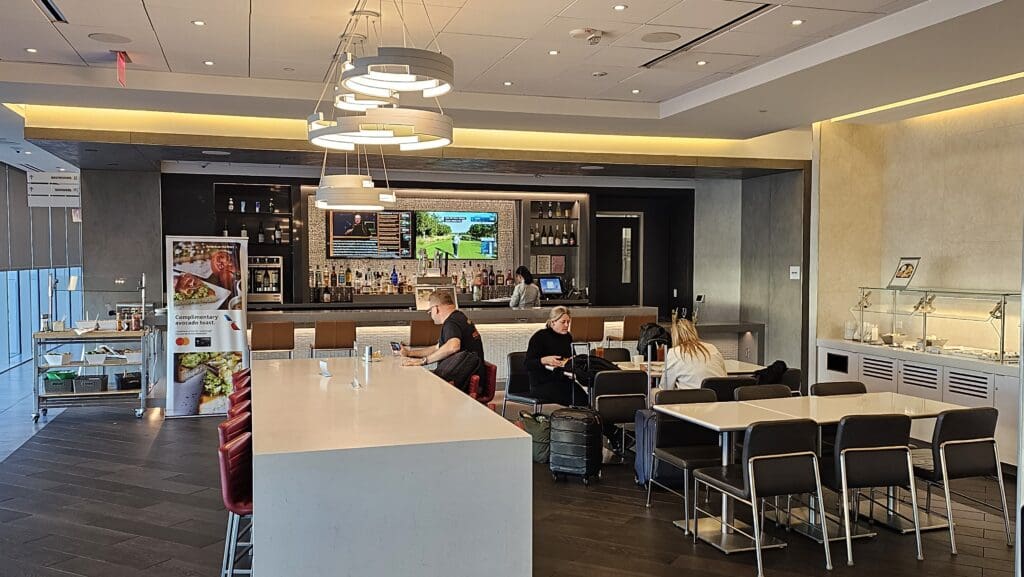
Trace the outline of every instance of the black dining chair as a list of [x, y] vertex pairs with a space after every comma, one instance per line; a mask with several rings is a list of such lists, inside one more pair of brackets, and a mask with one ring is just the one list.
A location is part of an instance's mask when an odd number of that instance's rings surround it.
[[818, 423], [809, 419], [752, 423], [746, 430], [741, 462], [733, 465], [703, 468], [694, 471], [695, 492], [694, 543], [697, 539], [700, 513], [712, 514], [699, 508], [699, 487], [704, 484], [708, 491], [714, 489], [735, 500], [743, 502], [752, 508], [753, 535], [746, 535], [754, 541], [759, 577], [763, 575], [761, 543], [764, 505], [760, 502], [766, 498], [814, 492], [819, 510], [827, 570], [832, 569], [818, 458], [815, 452]]
[[622, 449], [626, 448], [626, 426], [635, 423], [636, 410], [647, 409], [648, 389], [648, 378], [646, 372], [637, 370], [599, 371], [594, 378], [592, 389], [590, 392], [593, 408], [600, 416], [602, 423], [620, 426], [622, 438]]
[[855, 381], [843, 381], [839, 382], [823, 382], [810, 385], [810, 396], [834, 396], [839, 395], [862, 394], [868, 393], [866, 387], [863, 383]]
[[788, 398], [792, 396], [792, 391], [786, 385], [778, 384], [766, 384], [764, 385], [756, 385], [744, 386], [736, 388], [734, 392], [734, 397], [736, 401], [743, 401], [767, 399], [782, 398]]
[[626, 362], [630, 361], [630, 352], [628, 349], [620, 347], [613, 347], [609, 348], [605, 348], [604, 351], [603, 358], [611, 362]]
[[[913, 450], [914, 473], [927, 482], [926, 510], [930, 510], [931, 486], [941, 487], [944, 492], [952, 555], [957, 553], [951, 497], [950, 480], [986, 476], [997, 478], [1006, 537], [1008, 547], [1013, 543], [997, 442], [994, 435], [999, 411], [992, 407], [979, 407], [945, 411], [937, 415], [930, 449]], [[967, 495], [956, 493], [960, 497], [987, 507], [991, 505]]]
[[502, 416], [505, 417], [507, 404], [510, 401], [521, 404], [532, 405], [534, 413], [539, 412], [545, 404], [551, 404], [551, 401], [536, 396], [531, 393], [529, 377], [525, 362], [526, 352], [512, 352], [507, 355], [508, 368], [509, 372], [502, 404]]
[[[844, 523], [848, 565], [853, 566], [850, 490], [880, 487], [907, 487], [911, 496], [918, 561], [923, 559], [916, 491], [909, 439], [911, 420], [907, 415], [856, 415], [844, 417], [838, 424], [833, 461], [822, 469], [822, 480], [824, 485], [841, 495], [844, 514]], [[860, 499], [852, 499], [852, 503], [855, 511]]]
[[[682, 498], [684, 509], [684, 533], [689, 533], [690, 509], [689, 487], [691, 471], [704, 467], [711, 467], [721, 463], [721, 450], [718, 444], [718, 434], [706, 428], [680, 419], [656, 413], [656, 419], [650, 477], [647, 484], [647, 495], [646, 506], [651, 507], [652, 486], [656, 485]], [[655, 405], [664, 404], [683, 404], [716, 402], [716, 397], [713, 391], [705, 389], [675, 389], [658, 391], [655, 396]], [[683, 471], [683, 494], [658, 479], [659, 463], [663, 463]]]
[[707, 389], [714, 391], [718, 401], [722, 402], [735, 400], [735, 389], [746, 386], [752, 386], [757, 384], [755, 378], [751, 376], [730, 376], [728, 377], [710, 377], [703, 380], [700, 388]]
[[802, 371], [798, 368], [787, 368], [780, 381], [780, 383], [789, 387], [793, 395], [801, 395], [802, 393], [801, 389], [802, 383]]

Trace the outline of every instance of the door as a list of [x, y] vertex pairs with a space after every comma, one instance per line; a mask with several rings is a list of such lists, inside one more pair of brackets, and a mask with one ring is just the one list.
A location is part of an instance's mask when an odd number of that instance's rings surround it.
[[641, 304], [642, 282], [641, 248], [642, 219], [641, 215], [597, 213], [593, 237], [595, 245], [595, 258], [596, 262], [593, 286], [594, 304], [608, 306]]

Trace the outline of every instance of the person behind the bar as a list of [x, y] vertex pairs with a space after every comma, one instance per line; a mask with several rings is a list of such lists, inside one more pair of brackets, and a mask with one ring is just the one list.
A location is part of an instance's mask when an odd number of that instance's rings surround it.
[[510, 302], [510, 307], [522, 309], [536, 307], [540, 307], [540, 291], [536, 284], [533, 283], [533, 276], [527, 267], [523, 266], [519, 266], [515, 272], [516, 283]]

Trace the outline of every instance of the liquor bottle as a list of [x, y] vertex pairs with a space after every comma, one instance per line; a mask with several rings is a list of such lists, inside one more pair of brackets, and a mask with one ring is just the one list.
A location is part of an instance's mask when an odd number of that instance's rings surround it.
[[254, 201], [254, 212], [256, 213], [260, 213], [261, 203], [261, 202], [257, 200], [258, 201]]
[[495, 274], [493, 265], [491, 265], [488, 277], [488, 286], [494, 286], [496, 283], [496, 276]]
[[244, 237], [248, 239], [248, 232], [247, 227], [245, 222], [243, 222], [241, 227], [240, 236]]
[[329, 286], [332, 288], [337, 287], [338, 281], [336, 266], [335, 264], [332, 264], [331, 271], [329, 277]]
[[546, 246], [546, 236], [545, 227], [541, 226], [539, 230], [539, 237], [537, 242], [537, 246]]
[[561, 235], [559, 231], [560, 226], [556, 225], [553, 239], [554, 241], [554, 246], [561, 246], [562, 242], [561, 241]]
[[561, 244], [564, 246], [569, 246], [569, 239], [567, 230], [565, 225], [562, 225], [562, 235]]
[[258, 224], [257, 241], [258, 244], [262, 244], [265, 242], [265, 238], [263, 222], [261, 220]]
[[505, 276], [503, 272], [499, 268], [499, 270], [496, 277], [496, 286], [504, 286], [505, 284]]
[[556, 207], [555, 216], [557, 218], [562, 218], [563, 215], [561, 203], [556, 203]]
[[515, 282], [514, 276], [511, 269], [507, 269], [506, 274], [506, 286], [514, 286]]
[[315, 288], [315, 282], [314, 271], [310, 268], [309, 274], [308, 286], [311, 300], [315, 299], [314, 298]]
[[347, 287], [351, 287], [353, 283], [353, 273], [350, 267], [347, 266], [345, 272], [345, 284]]
[[268, 204], [269, 204], [268, 208], [268, 212], [272, 214], [275, 213], [275, 206], [274, 199], [270, 197]]
[[362, 280], [362, 275], [360, 271], [356, 270], [353, 274], [354, 278], [353, 283], [353, 293], [360, 293], [362, 288], [363, 281]]
[[260, 292], [270, 292], [270, 287], [271, 281], [268, 269], [264, 269], [260, 284]]
[[233, 197], [229, 197], [228, 205], [227, 206], [227, 210], [230, 212], [234, 212], [235, 206]]
[[574, 223], [572, 224], [571, 225], [571, 230], [569, 238], [569, 245], [572, 246], [576, 246], [577, 242], [577, 240], [575, 230], [575, 223]]
[[548, 220], [553, 218], [553, 213], [552, 202], [548, 202], [547, 216]]
[[277, 245], [282, 243], [282, 230], [279, 221], [274, 230], [274, 241]]
[[225, 220], [224, 226], [222, 232], [222, 236], [226, 237], [230, 236], [227, 223]]
[[397, 287], [399, 283], [399, 278], [396, 265], [394, 265], [391, 274], [390, 281], [393, 287]]
[[332, 299], [331, 287], [324, 287], [322, 295], [322, 303], [331, 303]]
[[535, 237], [534, 227], [531, 223], [529, 233], [530, 245], [533, 246]]
[[554, 244], [554, 236], [553, 227], [548, 227], [548, 231], [547, 242], [548, 246], [553, 246]]

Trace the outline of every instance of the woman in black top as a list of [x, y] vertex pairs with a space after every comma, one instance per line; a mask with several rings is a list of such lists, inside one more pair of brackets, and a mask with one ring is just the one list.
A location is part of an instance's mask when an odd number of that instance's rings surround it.
[[525, 362], [530, 379], [531, 395], [556, 404], [566, 406], [587, 404], [588, 396], [584, 389], [567, 376], [562, 368], [572, 355], [571, 349], [572, 337], [569, 332], [571, 317], [567, 307], [559, 306], [552, 309], [545, 328], [535, 333], [529, 341]]

